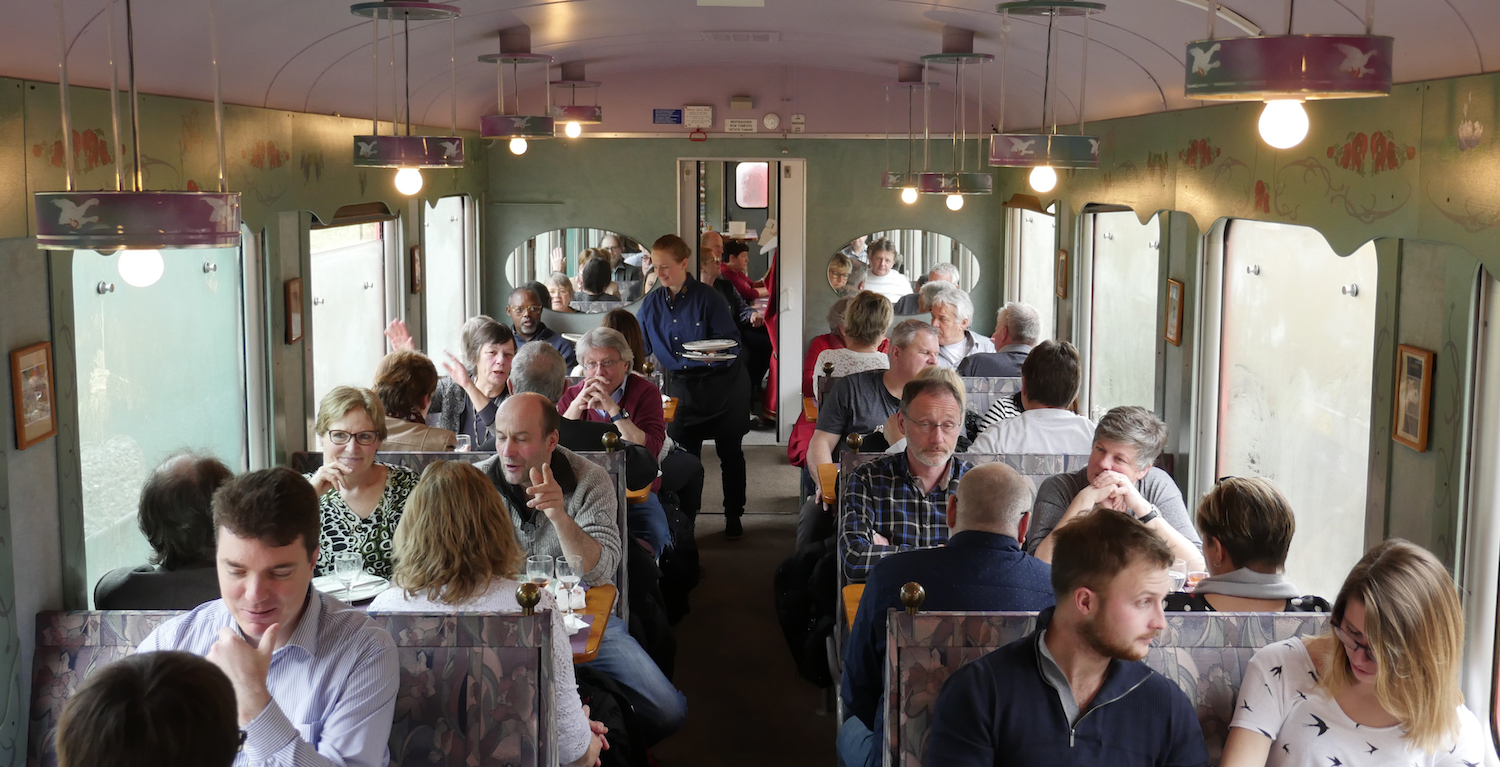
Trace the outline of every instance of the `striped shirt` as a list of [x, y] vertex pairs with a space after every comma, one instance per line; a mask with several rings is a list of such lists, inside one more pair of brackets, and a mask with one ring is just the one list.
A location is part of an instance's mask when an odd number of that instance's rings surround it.
[[[924, 491], [919, 480], [910, 474], [907, 454], [903, 452], [883, 456], [856, 468], [849, 477], [845, 491], [848, 510], [843, 516], [840, 544], [841, 557], [845, 575], [852, 582], [864, 582], [879, 559], [895, 552], [930, 548], [945, 544], [948, 536], [946, 521], [947, 497], [957, 490], [958, 481], [972, 466], [955, 456], [949, 460], [948, 471], [929, 493]], [[875, 533], [882, 535], [890, 544], [880, 545], [872, 542]]]
[[980, 419], [976, 428], [980, 434], [987, 430], [996, 423], [1019, 416], [1024, 410], [1020, 402], [1020, 395], [1018, 391], [1016, 394], [996, 398], [989, 409]]
[[[243, 728], [247, 738], [234, 764], [238, 767], [383, 767], [389, 763], [388, 745], [399, 681], [399, 668], [395, 644], [390, 635], [373, 624], [365, 614], [310, 588], [311, 596], [296, 628], [284, 646], [274, 651], [266, 684], [272, 699], [265, 709]], [[219, 629], [230, 627], [243, 636], [223, 600], [218, 598], [162, 625], [143, 641], [137, 651], [181, 650], [205, 657], [218, 638]]]

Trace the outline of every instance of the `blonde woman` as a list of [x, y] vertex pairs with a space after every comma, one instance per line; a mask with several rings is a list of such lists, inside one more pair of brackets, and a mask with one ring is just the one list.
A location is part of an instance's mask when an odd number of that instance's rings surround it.
[[1464, 706], [1458, 678], [1463, 642], [1463, 617], [1454, 584], [1441, 563], [1429, 552], [1404, 540], [1391, 539], [1374, 546], [1351, 571], [1335, 601], [1327, 635], [1278, 641], [1259, 650], [1247, 668], [1222, 760], [1223, 767], [1270, 766], [1322, 767], [1371, 763], [1455, 767], [1485, 763], [1489, 746], [1475, 716]]
[[[411, 495], [404, 521], [395, 536], [395, 587], [382, 593], [369, 605], [370, 612], [467, 613], [520, 613], [515, 594], [519, 583], [507, 576], [523, 570], [525, 557], [503, 501], [493, 483], [475, 466], [459, 460], [429, 464]], [[550, 610], [553, 617], [553, 645], [559, 761], [569, 765], [592, 766], [605, 745], [603, 724], [591, 723], [578, 695], [570, 649], [562, 619], [553, 598], [545, 591], [538, 609]]]
[[813, 365], [813, 378], [814, 398], [820, 399], [817, 394], [826, 363], [833, 363], [833, 377], [842, 377], [871, 370], [884, 370], [890, 368], [887, 354], [878, 349], [884, 343], [893, 318], [893, 308], [891, 302], [880, 294], [870, 291], [861, 291], [847, 305], [842, 321], [842, 338], [846, 347], [829, 349], [820, 353]]

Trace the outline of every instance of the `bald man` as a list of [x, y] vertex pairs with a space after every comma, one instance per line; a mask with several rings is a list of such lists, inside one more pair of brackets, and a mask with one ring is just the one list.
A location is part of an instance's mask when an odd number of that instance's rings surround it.
[[848, 718], [839, 732], [837, 750], [841, 767], [872, 767], [881, 761], [875, 733], [883, 733], [883, 674], [886, 645], [885, 622], [888, 608], [900, 608], [900, 588], [912, 580], [922, 585], [926, 594], [922, 609], [942, 611], [1038, 611], [1054, 605], [1050, 566], [1021, 550], [1033, 495], [1027, 480], [1006, 464], [991, 463], [973, 467], [961, 478], [957, 493], [949, 497], [946, 520], [951, 532], [946, 546], [893, 554], [881, 560], [871, 572], [845, 647], [842, 693]]

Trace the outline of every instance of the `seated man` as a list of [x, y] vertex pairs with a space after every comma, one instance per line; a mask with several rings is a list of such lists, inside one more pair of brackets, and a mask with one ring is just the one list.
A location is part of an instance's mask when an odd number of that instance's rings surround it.
[[[633, 426], [625, 416], [615, 423], [590, 421], [582, 418], [582, 406], [572, 408], [558, 404], [558, 410], [566, 410], [558, 425], [559, 445], [574, 452], [596, 452], [604, 450], [602, 437], [608, 433], [621, 437], [617, 448], [625, 453], [626, 488], [633, 491], [657, 483], [659, 467], [655, 455], [642, 443], [630, 437], [643, 438], [641, 434], [626, 435], [619, 424]], [[566, 397], [567, 385], [565, 364], [560, 354], [545, 344], [528, 344], [517, 354], [511, 378], [513, 395], [528, 392], [540, 394], [552, 402], [559, 403]], [[627, 524], [631, 535], [644, 541], [657, 557], [666, 549], [670, 536], [664, 510], [654, 492], [648, 494], [646, 501], [630, 504], [627, 510]]]
[[217, 539], [217, 565], [222, 596], [160, 626], [139, 645], [138, 652], [180, 650], [206, 656], [228, 676], [236, 695], [243, 748], [235, 764], [309, 765], [351, 767], [384, 767], [389, 761], [388, 744], [400, 671], [393, 639], [363, 613], [311, 588], [320, 530], [319, 499], [309, 482], [292, 469], [281, 467], [247, 473], [230, 480], [214, 494], [213, 510]]
[[876, 563], [888, 554], [943, 545], [947, 540], [947, 529], [943, 521], [949, 497], [957, 490], [957, 483], [971, 466], [953, 455], [962, 430], [965, 396], [961, 379], [950, 370], [931, 367], [905, 385], [897, 418], [908, 441], [904, 452], [885, 455], [855, 469], [848, 480], [846, 504], [852, 511], [842, 523], [840, 549], [844, 574], [850, 582], [864, 582]]
[[600, 248], [608, 252], [612, 268], [612, 280], [622, 287], [622, 301], [631, 302], [640, 297], [644, 276], [638, 264], [628, 263], [621, 238], [613, 234], [607, 234], [600, 240]]
[[234, 688], [221, 669], [203, 658], [184, 652], [137, 653], [94, 670], [67, 700], [60, 717], [56, 743], [59, 767], [230, 767], [235, 761], [241, 742]]
[[867, 289], [881, 294], [894, 303], [913, 291], [909, 280], [895, 265], [899, 257], [894, 243], [887, 239], [880, 239], [868, 246], [868, 259], [869, 271], [860, 285], [856, 283], [856, 274], [852, 272], [847, 287], [853, 286], [856, 290]]
[[[747, 300], [729, 277], [733, 270], [719, 260], [709, 260], [709, 251], [704, 251], [700, 260], [700, 274], [704, 283], [711, 286], [723, 296], [736, 323], [743, 345], [747, 370], [752, 386], [752, 403], [759, 401], [760, 392], [769, 367], [773, 351], [770, 337], [763, 315], [752, 307], [753, 298]], [[748, 261], [748, 247], [742, 241], [733, 241], [722, 247], [724, 260], [737, 257], [730, 254], [737, 253], [744, 254], [744, 260]]]
[[948, 281], [934, 281], [930, 280], [914, 293], [904, 296], [894, 304], [893, 311], [896, 316], [909, 316], [930, 313], [932, 299], [945, 287], [950, 286]]
[[426, 424], [426, 420], [439, 380], [436, 368], [429, 358], [415, 350], [397, 350], [386, 355], [376, 367], [373, 389], [385, 410], [384, 423], [387, 435], [380, 448], [385, 451], [439, 451], [454, 450], [457, 445], [456, 435], [450, 431]]
[[995, 331], [990, 338], [996, 351], [971, 355], [963, 360], [957, 369], [961, 376], [986, 377], [1019, 377], [1023, 361], [1040, 339], [1040, 320], [1035, 308], [1023, 303], [1009, 302], [998, 311]]
[[1200, 541], [1189, 516], [1179, 488], [1168, 474], [1152, 465], [1167, 443], [1167, 426], [1151, 412], [1138, 406], [1124, 406], [1110, 409], [1097, 425], [1087, 468], [1073, 473], [1053, 476], [1040, 485], [1031, 519], [1032, 534], [1025, 549], [1044, 561], [1052, 562], [1053, 534], [1100, 505], [1132, 515], [1162, 537], [1191, 570], [1204, 570]]
[[214, 526], [211, 505], [214, 492], [234, 475], [231, 470], [215, 458], [182, 452], [168, 458], [150, 474], [142, 488], [138, 509], [138, 526], [154, 551], [147, 565], [114, 569], [100, 578], [94, 589], [94, 604], [99, 610], [190, 609], [219, 597], [219, 582], [214, 566]]
[[990, 339], [968, 330], [972, 320], [973, 306], [968, 294], [952, 285], [944, 284], [931, 301], [932, 324], [938, 329], [940, 346], [937, 365], [954, 371], [964, 359], [974, 354], [993, 352], [994, 347]]
[[535, 291], [527, 286], [521, 286], [512, 290], [506, 311], [510, 317], [517, 343], [523, 345], [532, 341], [540, 341], [552, 346], [562, 354], [570, 369], [576, 364], [574, 344], [551, 329], [541, 320], [543, 309], [550, 301], [544, 302]]
[[[523, 393], [508, 398], [498, 409], [494, 426], [497, 455], [476, 465], [495, 483], [509, 511], [522, 548], [532, 555], [580, 555], [584, 571], [583, 581], [589, 585], [612, 584], [622, 555], [620, 532], [616, 526], [617, 495], [606, 471], [559, 445], [560, 414], [550, 401], [538, 393]], [[608, 621], [596, 660], [586, 664], [618, 682], [644, 725], [647, 744], [658, 742], [681, 727], [686, 715], [686, 697], [671, 684], [619, 620]]]
[[925, 590], [924, 610], [951, 611], [1038, 611], [1054, 605], [1049, 566], [1024, 553], [1020, 548], [1031, 503], [1031, 490], [1025, 479], [1006, 464], [994, 463], [974, 467], [961, 479], [956, 495], [949, 496], [945, 519], [951, 532], [947, 546], [894, 554], [882, 560], [871, 572], [844, 650], [842, 692], [847, 718], [838, 734], [839, 763], [844, 767], [873, 767], [881, 762], [879, 744], [884, 720], [884, 672], [886, 657], [886, 619], [888, 608], [901, 609], [900, 590], [906, 582], [919, 582]]
[[[896, 416], [905, 386], [920, 372], [934, 363], [937, 349], [937, 333], [933, 327], [918, 320], [906, 320], [896, 325], [889, 335], [889, 369], [860, 372], [837, 380], [819, 405], [817, 425], [808, 445], [807, 462], [816, 490], [822, 490], [815, 467], [836, 461], [846, 436], [853, 433], [866, 434], [881, 429], [889, 442], [900, 439], [902, 432]], [[799, 547], [823, 540], [834, 533], [834, 523], [815, 491], [804, 506], [799, 520], [797, 541]]]
[[936, 699], [924, 762], [933, 767], [990, 767], [994, 765], [1207, 765], [1208, 755], [1194, 706], [1177, 685], [1141, 662], [1157, 634], [1166, 627], [1162, 604], [1171, 586], [1168, 570], [1175, 555], [1151, 530], [1122, 514], [1099, 509], [1060, 532], [1051, 578], [1057, 605], [1040, 613], [1035, 632], [959, 669], [947, 681]]
[[1018, 417], [997, 422], [982, 432], [969, 449], [972, 453], [1082, 455], [1091, 454], [1096, 427], [1093, 422], [1066, 409], [1076, 396], [1081, 380], [1079, 355], [1072, 343], [1047, 340], [1037, 346], [1023, 362], [1021, 393], [1024, 410]]

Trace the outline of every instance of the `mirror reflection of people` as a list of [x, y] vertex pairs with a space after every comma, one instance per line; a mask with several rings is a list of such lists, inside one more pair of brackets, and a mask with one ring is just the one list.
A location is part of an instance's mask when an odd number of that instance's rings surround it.
[[564, 358], [570, 368], [576, 364], [574, 344], [547, 326], [542, 319], [543, 309], [546, 305], [536, 292], [526, 285], [512, 290], [508, 303], [507, 312], [512, 322], [512, 328], [518, 344], [522, 345], [534, 341], [545, 343], [554, 347]]
[[868, 262], [867, 235], [862, 235], [855, 238], [838, 252], [851, 260], [862, 262]]
[[550, 307], [553, 311], [563, 313], [577, 313], [571, 306], [574, 299], [575, 291], [571, 280], [561, 271], [551, 273], [546, 282], [550, 300]]
[[830, 287], [836, 292], [842, 294], [849, 280], [853, 266], [849, 258], [841, 252], [835, 254], [830, 258], [828, 266], [828, 279]]
[[869, 274], [865, 277], [862, 289], [874, 291], [883, 295], [894, 304], [904, 296], [913, 292], [911, 284], [907, 277], [895, 268], [898, 255], [895, 245], [889, 239], [880, 239], [868, 246], [868, 254]]
[[622, 289], [620, 298], [627, 303], [640, 297], [638, 292], [642, 286], [644, 275], [639, 267], [628, 262], [625, 258], [625, 238], [615, 234], [606, 234], [601, 240], [599, 249], [607, 251], [612, 268], [611, 279], [619, 286], [633, 286], [633, 290]]
[[601, 258], [593, 258], [586, 262], [581, 271], [580, 282], [581, 290], [577, 300], [596, 302], [620, 302], [620, 296], [609, 293], [609, 288], [614, 284], [611, 280], [611, 268], [607, 259]]

